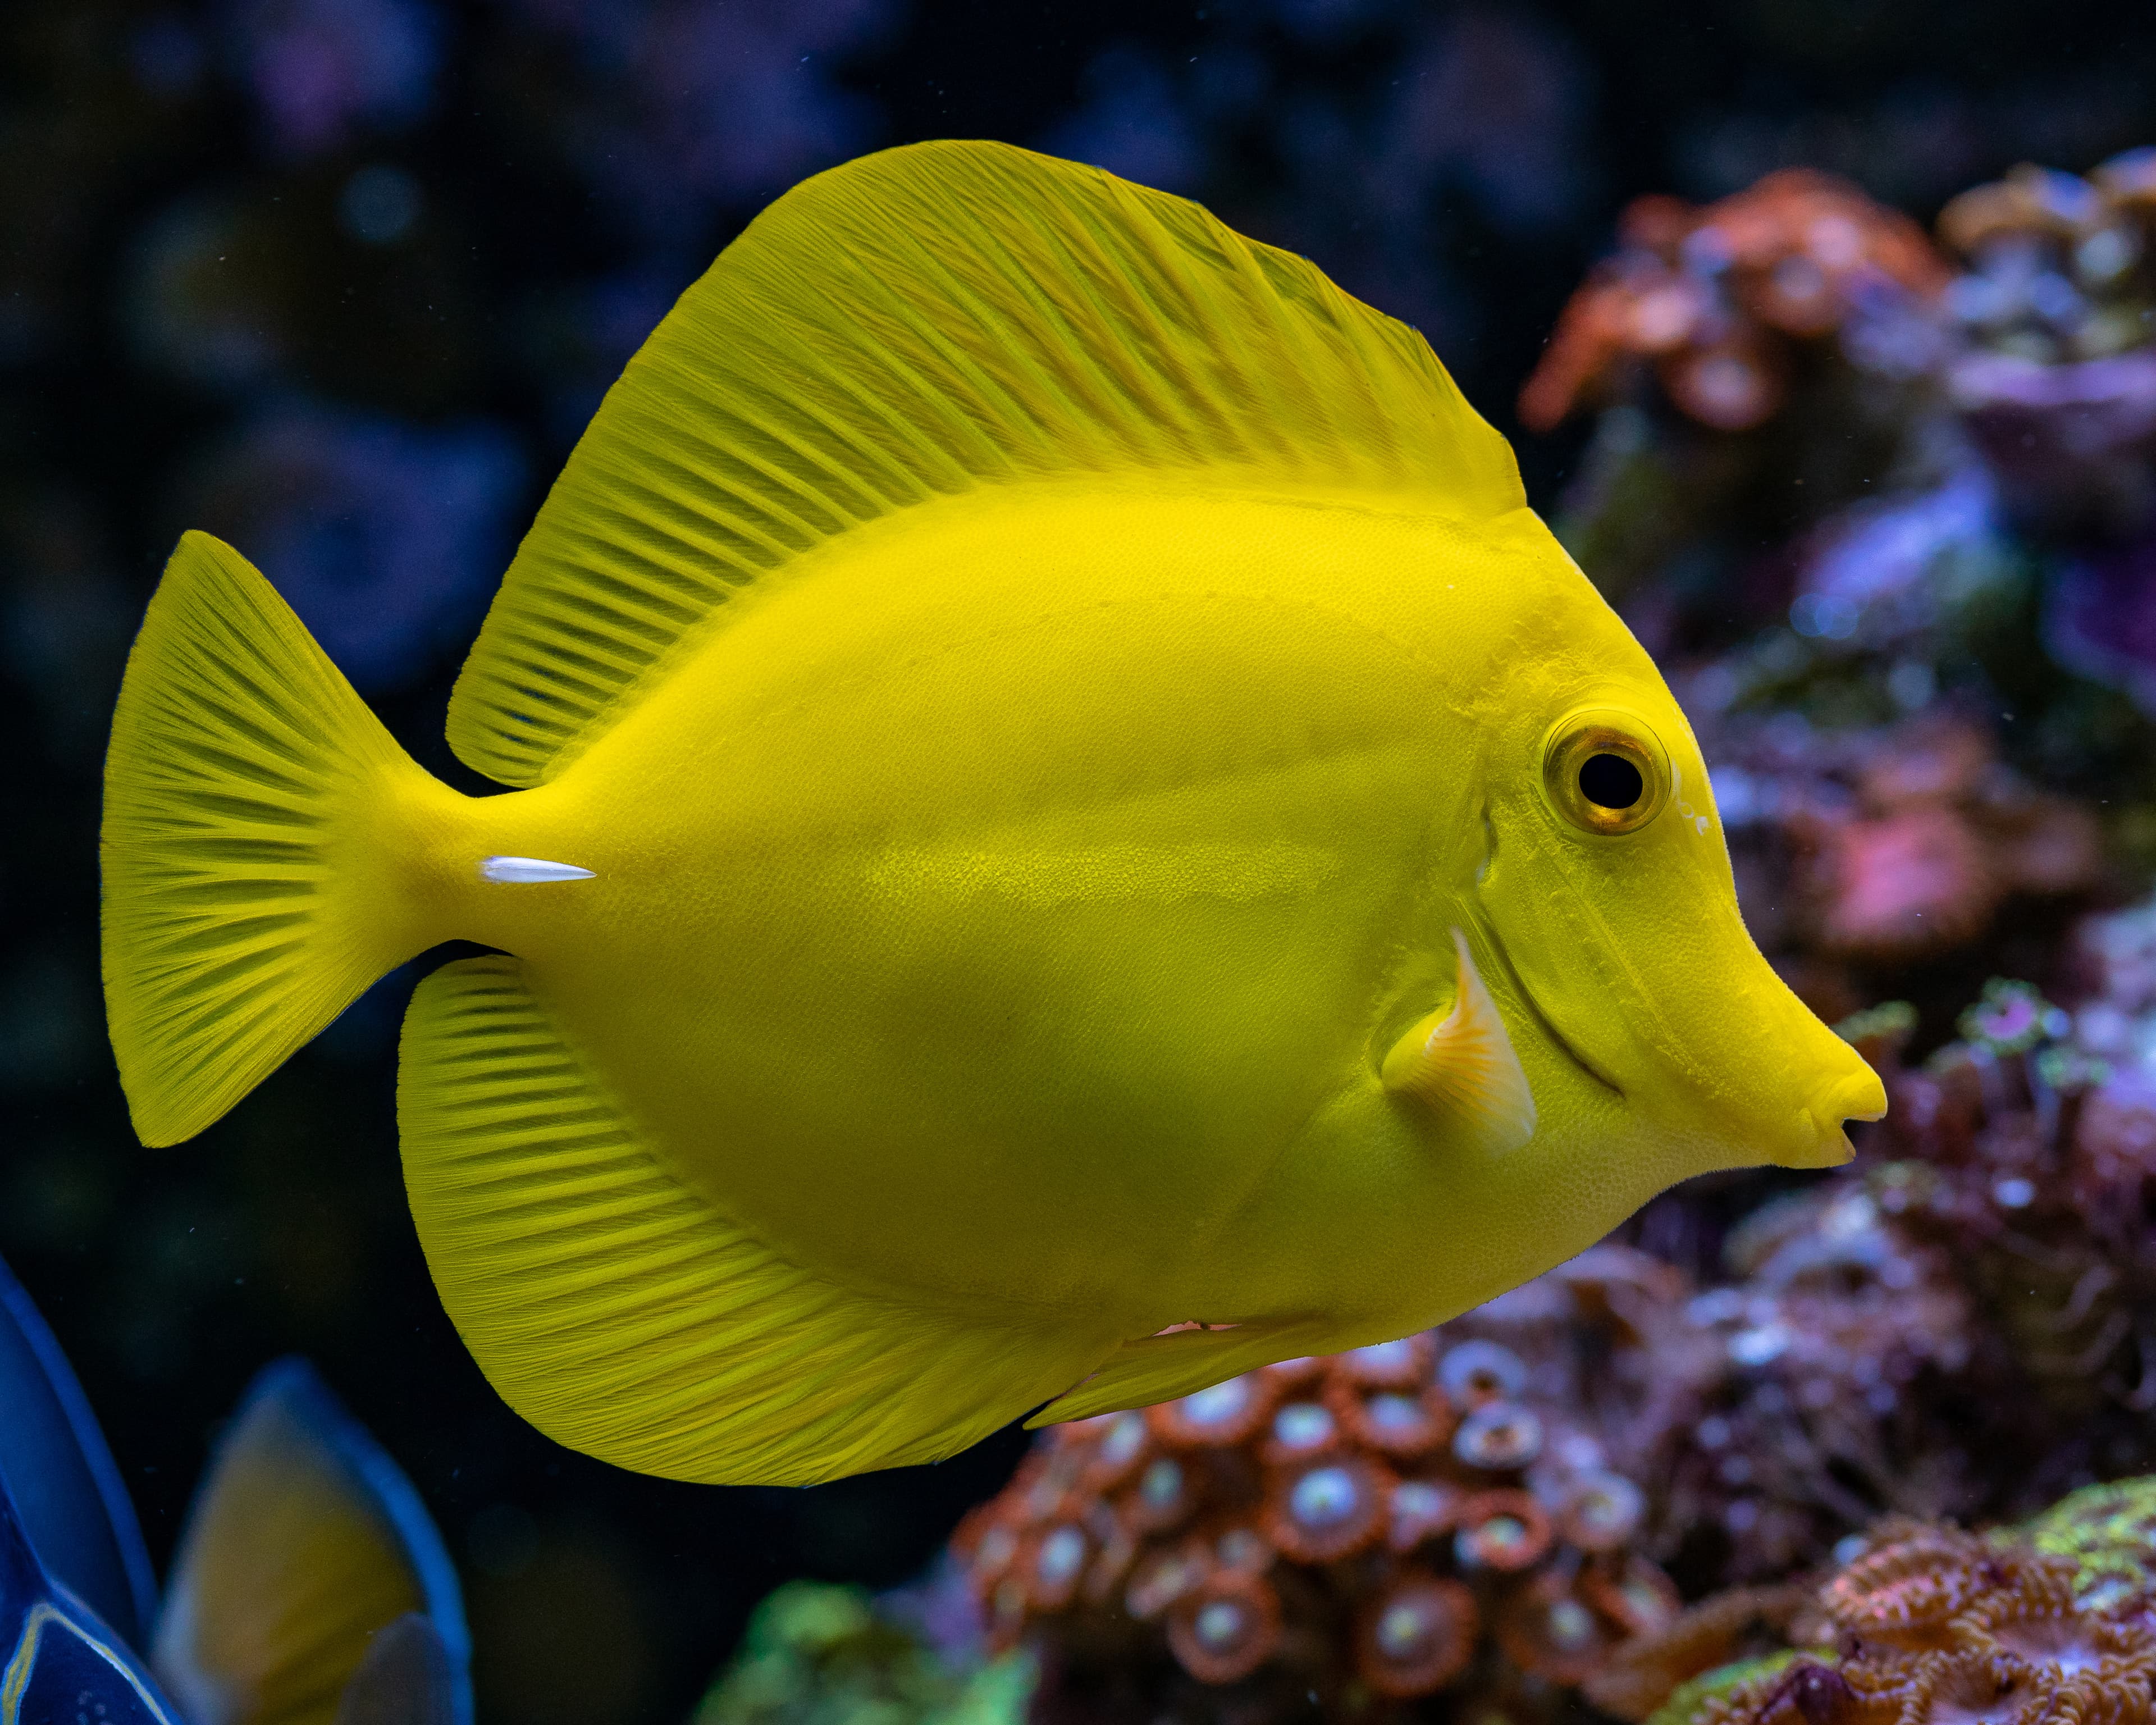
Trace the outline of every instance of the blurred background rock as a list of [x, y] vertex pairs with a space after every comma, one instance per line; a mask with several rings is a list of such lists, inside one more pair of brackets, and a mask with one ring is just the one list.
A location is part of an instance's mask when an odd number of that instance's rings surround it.
[[[2106, 0], [1572, 0], [1504, 5], [1340, 0], [984, 3], [984, 0], [14, 0], [0, 15], [0, 698], [12, 765], [0, 840], [0, 1240], [81, 1370], [162, 1558], [220, 1414], [263, 1360], [295, 1349], [317, 1359], [418, 1480], [466, 1572], [487, 1725], [681, 1719], [765, 1593], [797, 1575], [886, 1587], [913, 1573], [1019, 1461], [1015, 1434], [949, 1465], [799, 1492], [700, 1490], [626, 1476], [555, 1448], [512, 1417], [481, 1380], [442, 1317], [411, 1234], [393, 1149], [391, 1063], [408, 973], [381, 985], [228, 1122], [172, 1151], [135, 1146], [104, 1042], [97, 985], [95, 833], [104, 728], [133, 624], [178, 529], [208, 526], [254, 557], [424, 763], [468, 785], [440, 738], [448, 685], [515, 539], [606, 385], [680, 290], [758, 207], [803, 175], [867, 149], [927, 136], [995, 136], [1079, 157], [1206, 202], [1244, 231], [1309, 254], [1356, 294], [1423, 328], [1479, 407], [1517, 440], [1530, 490], [1673, 665], [1717, 764], [1754, 926], [1825, 1011], [1913, 999], [1917, 1055], [1940, 1044], [1993, 969], [2061, 987], [2071, 915], [2144, 885], [2156, 825], [2131, 766], [2156, 681], [2156, 607], [2145, 528], [2151, 391], [2118, 357], [2149, 338], [2118, 319], [2148, 282], [2100, 248], [2055, 257], [2092, 182], [2003, 178], [2023, 161], [2078, 173], [2156, 137], [2156, 23]], [[1757, 378], [1722, 366], [1663, 389], [1621, 380], [1518, 422], [1514, 403], [1589, 266], [1713, 226], [1697, 210], [1791, 166], [1833, 172], [1928, 230], [1957, 193], [1992, 186], [1940, 228], [1957, 418], [1989, 477], [1905, 436], [1938, 418], [1895, 397], [1853, 463], [1817, 429], [1838, 386], [1798, 351], [1782, 401], [1742, 430]], [[1712, 1203], [1649, 1217], [1637, 1240], [1695, 1271], [1721, 1250]], [[2061, 363], [2118, 407], [2090, 459], [2057, 449]], [[1868, 376], [1943, 375], [1882, 321]], [[1896, 501], [1846, 511], [1899, 461]], [[1963, 920], [1916, 939], [1912, 907]]]

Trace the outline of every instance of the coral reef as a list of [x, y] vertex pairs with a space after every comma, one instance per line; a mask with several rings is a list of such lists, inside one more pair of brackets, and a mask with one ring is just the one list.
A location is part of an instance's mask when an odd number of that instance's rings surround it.
[[1962, 1016], [1959, 1037], [1912, 1065], [1903, 1056], [1917, 1015], [1900, 1005], [1867, 1011], [1845, 1026], [1887, 1078], [1892, 1107], [1852, 1167], [1718, 1225], [1698, 1197], [1671, 1194], [1628, 1228], [1630, 1237], [1697, 1265], [1712, 1284], [1666, 1298], [1615, 1298], [1594, 1278], [1607, 1247], [1458, 1322], [1528, 1359], [1535, 1388], [1594, 1431], [1615, 1468], [1650, 1486], [1642, 1545], [1695, 1595], [1731, 1582], [1776, 1579], [1810, 1565], [1882, 1512], [1977, 1520], [2023, 1515], [2083, 1480], [2120, 1477], [2156, 1464], [2148, 1411], [2156, 1394], [2156, 906], [2084, 921], [2073, 943], [2086, 998], [2069, 1014], [2025, 984], [1994, 982]]
[[[1593, 322], [1621, 312], [1625, 332], [1573, 341], [1578, 425], [1599, 410], [1567, 539], [1677, 685], [1715, 767], [1748, 920], [1786, 971], [1829, 1017], [1905, 999], [1909, 1076], [1982, 1093], [1965, 1163], [1870, 1145], [1863, 1168], [1733, 1226], [1780, 1187], [1773, 1176], [1710, 1183], [1657, 1205], [1626, 1240], [1448, 1332], [1513, 1350], [1528, 1372], [1522, 1393], [1594, 1435], [1645, 1496], [1640, 1548], [1689, 1595], [1825, 1561], [1834, 1543], [1882, 1508], [1976, 1518], [2138, 1465], [2136, 1337], [2124, 1333], [2083, 1383], [2071, 1369], [2139, 1316], [2131, 1264], [2043, 1202], [2003, 1209], [1986, 1187], [2047, 1178], [1978, 1148], [2023, 1119], [2065, 1136], [2044, 1166], [2094, 1168], [2084, 1138], [2123, 1168], [2144, 1129], [2148, 1002], [2135, 1005], [2071, 918], [2148, 879], [2156, 860], [2156, 567], [2145, 510], [2155, 261], [2147, 195], [2150, 157], [2116, 157], [2082, 179], [2022, 171], [1950, 209], [1937, 254], [1897, 277], [1913, 229], [1818, 179], [1707, 202], [1794, 160], [1928, 211], [2023, 154], [2077, 167], [2146, 136], [2156, 38], [2129, 17], [2082, 52], [2085, 29], [2025, 7], [1958, 8], [1944, 34], [1891, 8], [1722, 8], [1707, 35], [1671, 32], [1659, 9], [1433, 8], [1405, 0], [1286, 0], [1193, 8], [1063, 8], [1054, 29], [1006, 9], [903, 7], [883, 0], [23, 0], [1, 21], [10, 96], [0, 186], [0, 691], [21, 762], [9, 820], [0, 823], [0, 1244], [51, 1294], [153, 1525], [176, 1531], [205, 1431], [259, 1359], [300, 1348], [363, 1392], [389, 1446], [439, 1504], [470, 1563], [485, 1713], [507, 1725], [581, 1725], [676, 1710], [746, 1608], [759, 1566], [896, 1579], [933, 1548], [963, 1506], [993, 1488], [1014, 1440], [847, 1492], [725, 1494], [639, 1490], [523, 1430], [468, 1364], [413, 1246], [378, 1069], [391, 1058], [401, 983], [359, 1002], [249, 1121], [180, 1157], [131, 1155], [96, 993], [97, 766], [121, 666], [156, 571], [179, 528], [221, 529], [270, 570], [400, 735], [439, 750], [440, 706], [487, 583], [531, 501], [624, 362], [711, 253], [783, 184], [843, 156], [911, 136], [1009, 136], [1199, 198], [1235, 224], [1322, 263], [1351, 291], [1426, 331], [1471, 399], [1501, 403], [1533, 364], [1551, 294], [1584, 266], [1613, 188], [1665, 167], [1704, 208], [1649, 204]], [[2073, 1009], [2070, 1034], [1966, 1072], [1923, 1058], [1991, 974], [2025, 977]], [[1533, 1711], [1507, 1666], [1486, 1584], [1458, 1573], [1443, 1535], [1429, 1549], [1433, 1583], [1461, 1582], [1484, 1612], [1474, 1668], [1449, 1696]], [[1982, 737], [1957, 778], [1913, 797], [1878, 762]], [[2026, 829], [2105, 848], [2095, 874], [2030, 874]], [[1734, 1653], [1773, 1654], [1786, 1638], [1772, 1591], [1737, 1610]], [[1555, 439], [1521, 449], [1539, 509], [1573, 453]], [[2030, 1059], [2104, 1062], [2101, 1081], [2037, 1088]], [[1873, 1183], [1881, 1154], [1927, 1194], [1919, 1214]], [[1129, 1642], [1208, 1700], [1154, 1628]], [[2015, 1291], [2027, 1229], [2051, 1267]], [[1804, 1228], [1834, 1248], [1800, 1271]]]
[[[2079, 942], [2098, 985], [2077, 1012], [2068, 1015], [2025, 986], [1994, 983], [1962, 1019], [1964, 1040], [1889, 1080], [1894, 1107], [1866, 1184], [1879, 1207], [1907, 1236], [1950, 1251], [1984, 1314], [2047, 1404], [2078, 1414], [2113, 1408], [2143, 1415], [2156, 1401], [2156, 1070], [2148, 1060], [2152, 1007], [2145, 989], [2151, 908], [2146, 906], [2084, 924]], [[2070, 1447], [2079, 1452], [2097, 1440], [2100, 1420]], [[2102, 1472], [2122, 1472], [2121, 1458], [2099, 1461]]]
[[1670, 1579], [1639, 1549], [1645, 1496], [1640, 1484], [1610, 1468], [1600, 1442], [1532, 1391], [1527, 1363], [1508, 1346], [1445, 1327], [1396, 1343], [1270, 1367], [1172, 1403], [1055, 1428], [1002, 1495], [972, 1515], [953, 1543], [997, 1645], [1012, 1645], [1030, 1633], [1048, 1648], [1040, 1715], [1116, 1713], [1142, 1692], [1157, 1711], [1209, 1712], [1198, 1686], [1235, 1686], [1237, 1717], [1287, 1717], [1313, 1704], [1328, 1717], [1354, 1715], [1378, 1697], [1399, 1701], [1451, 1691], [1466, 1705], [1527, 1686], [1544, 1695], [1576, 1686], [1625, 1638], [1667, 1622], [1678, 1605]]
[[[2012, 1368], [1977, 1330], [1972, 1302], [1946, 1252], [1901, 1238], [1860, 1187], [1845, 1178], [1755, 1212], [1728, 1235], [1721, 1252], [1732, 1280], [1700, 1289], [1665, 1264], [1609, 1245], [1457, 1321], [1469, 1332], [1502, 1341], [1527, 1361], [1537, 1389], [1589, 1425], [1617, 1471], [1648, 1486], [1637, 1543], [1694, 1595], [1733, 1583], [1776, 1580], [1814, 1563], [1839, 1539], [1887, 1510], [1927, 1515], [1971, 1512], [1985, 1501], [1985, 1443], [1999, 1441], [1994, 1395]], [[1635, 1229], [1671, 1214], [1681, 1199], [1665, 1203]]]
[[[1577, 293], [1520, 401], [1524, 419], [1546, 427], [1586, 406], [1603, 409], [1559, 531], [1674, 674], [1718, 775], [1765, 795], [1736, 798], [1738, 826], [1771, 804], [1799, 817], [1752, 845], [1772, 865], [1746, 897], [1748, 912], [1787, 923], [1782, 953], [1876, 973], [1986, 947], [2017, 895], [2071, 902], [2098, 886], [2104, 845], [2142, 871], [2156, 855], [2156, 834], [2110, 834], [2030, 785], [2140, 805], [2156, 798], [2156, 151], [2115, 156], [2084, 177], [2026, 166], [1947, 205], [1935, 249], [1908, 223], [1820, 176], [1782, 172], [1705, 209], [1650, 198], [1628, 213], [1620, 250]], [[1928, 752], [1958, 732], [1962, 787], [1909, 790], [1866, 769], [1870, 757]], [[2026, 949], [2064, 932], [2053, 916], [2037, 942], [1989, 953], [1993, 972], [2042, 970]], [[2020, 805], [1992, 834], [1969, 797]], [[1882, 998], [1861, 978], [1843, 1001]], [[1818, 782], [1839, 779], [1846, 796], [1818, 798]]]
[[1789, 568], [1758, 556], [1759, 543], [1784, 540], [1871, 496], [1878, 477], [1903, 465], [1943, 338], [1938, 302], [1952, 270], [1914, 223], [1845, 183], [1806, 170], [1785, 170], [1703, 209], [1662, 196], [1637, 200], [1623, 217], [1619, 254], [1599, 266], [1568, 304], [1517, 402], [1522, 423], [1545, 431], [1584, 408], [1602, 408], [1582, 471], [1558, 519], [1558, 531], [1607, 594], [1645, 606], [1650, 634], [1746, 634], [1789, 605]]
[[1765, 423], [1784, 406], [1803, 348], [1850, 325], [1937, 298], [1950, 272], [1914, 223], [1872, 201], [1853, 185], [1804, 169], [1772, 173], [1746, 191], [1700, 209], [1665, 195], [1635, 200], [1620, 223], [1621, 252], [1600, 267], [1567, 305], [1539, 364], [1522, 390], [1517, 411], [1530, 429], [1548, 430], [1584, 404], [1612, 402], [1633, 372], [1649, 367], [1669, 403], [1692, 420], [1720, 431], [1745, 431]]
[[[2014, 1725], [2071, 1721], [2143, 1725], [2156, 1713], [2156, 1610], [2152, 1610], [2153, 1552], [2144, 1544], [2133, 1584], [2103, 1604], [2089, 1599], [2073, 1558], [2048, 1553], [2031, 1530], [1981, 1538], [1951, 1527], [1892, 1520], [1878, 1525], [1784, 1627], [1790, 1648], [1699, 1672], [1692, 1667], [1732, 1613], [1720, 1598], [1692, 1609], [1668, 1630], [1636, 1640], [1589, 1690], [1596, 1702], [1623, 1718], [1671, 1725], [1958, 1725], [1980, 1719]], [[2049, 1514], [2071, 1522], [2076, 1514], [2071, 1500]], [[2124, 1489], [2144, 1500], [2148, 1481]]]
[[2156, 523], [2156, 348], [2152, 348], [2152, 308], [2156, 308], [2156, 150], [2140, 149], [2101, 164], [2087, 179], [2025, 164], [2001, 181], [1963, 192], [1940, 213], [1939, 234], [1968, 264], [1943, 300], [1955, 342], [1943, 380], [1955, 413], [2017, 510], [2051, 527], [2132, 535]]
[[2142, 1477], [2120, 1482], [2083, 1486], [2023, 1525], [2023, 1536], [2037, 1552], [2072, 1564], [2074, 1598], [2077, 1609], [2091, 1612], [2111, 1612], [2148, 1593], [2156, 1584], [2156, 1477]]

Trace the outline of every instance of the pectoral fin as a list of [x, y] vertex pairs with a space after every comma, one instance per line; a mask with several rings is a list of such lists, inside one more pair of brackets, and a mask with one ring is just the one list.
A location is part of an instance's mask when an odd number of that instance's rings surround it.
[[1465, 936], [1455, 927], [1453, 936], [1458, 958], [1456, 999], [1447, 1011], [1431, 1014], [1412, 1027], [1388, 1053], [1381, 1067], [1381, 1079], [1387, 1091], [1419, 1104], [1468, 1132], [1479, 1147], [1496, 1153], [1519, 1147], [1532, 1136], [1537, 1120], [1533, 1096], [1497, 1009], [1479, 976]]

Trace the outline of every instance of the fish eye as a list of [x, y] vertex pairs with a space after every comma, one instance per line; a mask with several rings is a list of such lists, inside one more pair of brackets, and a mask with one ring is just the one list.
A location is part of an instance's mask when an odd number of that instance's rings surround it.
[[1578, 769], [1577, 782], [1581, 793], [1591, 804], [1615, 813], [1632, 809], [1645, 793], [1645, 779], [1638, 767], [1625, 756], [1602, 751], [1589, 756]]
[[1640, 830], [1658, 814], [1668, 798], [1670, 777], [1666, 755], [1654, 732], [1633, 715], [1613, 709], [1588, 709], [1568, 714], [1552, 729], [1544, 751], [1543, 780], [1546, 794], [1558, 813], [1573, 826], [1594, 834], [1620, 835]]

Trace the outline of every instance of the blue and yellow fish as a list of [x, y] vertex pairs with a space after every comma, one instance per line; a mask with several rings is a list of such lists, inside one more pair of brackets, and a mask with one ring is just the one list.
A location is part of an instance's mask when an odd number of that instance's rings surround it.
[[1432, 1325], [1578, 1251], [1670, 1183], [1712, 1168], [1842, 1160], [1845, 1119], [1883, 1111], [1879, 1081], [1777, 980], [1743, 929], [1705, 765], [1650, 661], [1527, 507], [1512, 456], [1415, 334], [1188, 203], [1015, 148], [947, 142], [879, 154], [808, 181], [765, 212], [685, 295], [612, 389], [512, 563], [452, 699], [451, 745], [508, 794], [461, 796], [408, 760], [255, 571], [227, 546], [190, 533], [174, 555], [130, 660], [106, 769], [105, 958], [111, 1034], [138, 1132], [162, 1145], [209, 1125], [383, 972], [451, 937], [495, 948], [428, 976], [405, 1021], [398, 1102], [406, 1178], [418, 1231], [448, 1312], [506, 1399], [559, 1440], [628, 1466], [692, 1480], [797, 1483], [947, 1455], [1020, 1414], [1053, 1420], [1173, 1397], [1272, 1358], [1357, 1347]]
[[162, 1607], [131, 1505], [74, 1373], [34, 1307], [0, 1263], [0, 1725], [56, 1725], [84, 1718], [172, 1725], [470, 1725], [469, 1645], [454, 1568], [408, 1481], [300, 1359], [282, 1361], [261, 1373], [241, 1404], [196, 1495]]
[[410, 1481], [302, 1358], [277, 1361], [256, 1375], [222, 1437], [190, 1507], [151, 1650], [151, 1666], [195, 1725], [470, 1725], [469, 1640], [456, 1571]]

